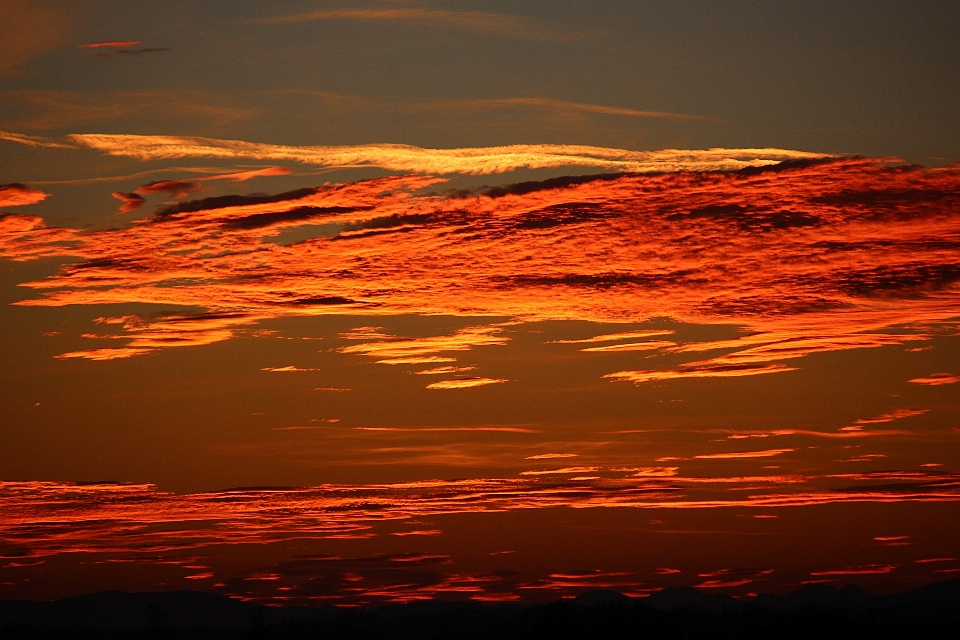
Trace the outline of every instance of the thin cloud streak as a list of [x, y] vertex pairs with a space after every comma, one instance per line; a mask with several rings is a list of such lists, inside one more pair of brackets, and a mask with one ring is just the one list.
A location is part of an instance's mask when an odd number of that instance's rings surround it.
[[[258, 109], [244, 105], [237, 97], [209, 92], [183, 89], [141, 89], [100, 91], [34, 90], [0, 90], [0, 104], [14, 104], [24, 113], [22, 117], [4, 122], [5, 127], [17, 129], [47, 130], [80, 126], [87, 127], [96, 122], [114, 123], [121, 119], [151, 120], [155, 118], [184, 120], [197, 119], [211, 126], [222, 126], [250, 119], [259, 114]], [[67, 138], [50, 143], [41, 143], [38, 136], [25, 136], [8, 133], [2, 139], [32, 146], [67, 148], [86, 148]], [[134, 50], [125, 52], [128, 56], [154, 52], [149, 50]], [[108, 54], [90, 54], [94, 56], [113, 58], [121, 53], [113, 52]]]
[[108, 41], [106, 42], [101, 42], [77, 45], [77, 48], [86, 49], [129, 47], [145, 44], [141, 41]]
[[4, 140], [32, 147], [74, 149], [78, 148], [76, 144], [59, 141], [51, 138], [40, 136], [36, 136], [4, 131], [0, 131], [0, 140]]
[[576, 112], [644, 118], [664, 119], [682, 122], [691, 121], [715, 121], [715, 118], [704, 116], [671, 112], [634, 109], [582, 103], [552, 98], [538, 97], [515, 97], [513, 98], [483, 99], [419, 103], [413, 106], [420, 109], [452, 109], [473, 111], [519, 107], [529, 107], [564, 112]]
[[605, 334], [583, 339], [565, 339], [549, 341], [548, 344], [577, 344], [603, 342], [640, 338], [647, 338], [656, 336], [671, 335], [675, 333], [673, 330], [641, 330], [609, 334]]
[[545, 22], [515, 15], [468, 11], [454, 11], [409, 7], [396, 8], [344, 9], [332, 9], [254, 20], [254, 24], [274, 25], [333, 20], [348, 20], [372, 22], [398, 22], [464, 30], [499, 37], [541, 41], [575, 41], [597, 36], [596, 32], [573, 31]]
[[[433, 174], [449, 174], [458, 173], [476, 175], [503, 173], [523, 168], [551, 168], [574, 166], [629, 172], [733, 170], [748, 167], [768, 166], [786, 160], [826, 158], [830, 155], [780, 149], [731, 149], [636, 151], [579, 145], [514, 145], [499, 147], [444, 149], [430, 149], [398, 144], [378, 144], [347, 146], [290, 146], [196, 137], [119, 134], [70, 134], [66, 139], [78, 148], [91, 148], [107, 154], [146, 161], [203, 157], [303, 163], [326, 168], [376, 167], [388, 170]], [[235, 109], [236, 117], [247, 117]]]
[[938, 386], [942, 385], [953, 384], [960, 381], [960, 375], [948, 373], [934, 373], [927, 376], [916, 378], [909, 380], [910, 383], [932, 386]]
[[785, 448], [783, 449], [776, 449], [757, 451], [734, 452], [730, 453], [703, 454], [694, 456], [697, 459], [741, 459], [764, 458], [777, 456], [796, 451], [796, 448]]
[[427, 385], [426, 389], [459, 389], [476, 387], [507, 382], [507, 379], [495, 379], [479, 377], [467, 378], [441, 381], [433, 383]]
[[603, 375], [603, 378], [619, 381], [629, 381], [637, 384], [645, 382], [687, 378], [718, 378], [750, 376], [784, 372], [797, 370], [796, 368], [778, 364], [755, 366], [721, 366], [691, 367], [684, 369], [673, 370], [621, 371]]

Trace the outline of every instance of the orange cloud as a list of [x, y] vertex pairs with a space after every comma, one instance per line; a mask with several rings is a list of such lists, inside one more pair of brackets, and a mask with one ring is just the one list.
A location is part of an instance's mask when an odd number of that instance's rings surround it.
[[705, 366], [689, 366], [683, 369], [669, 370], [635, 371], [623, 371], [607, 374], [602, 377], [609, 379], [638, 383], [683, 378], [739, 377], [791, 371], [797, 368], [779, 364], [757, 366], [745, 365]]
[[548, 459], [562, 458], [577, 457], [577, 454], [568, 454], [550, 453], [546, 453], [548, 454], [543, 454], [528, 456], [525, 459], [531, 460]]
[[260, 169], [243, 171], [197, 178], [198, 181], [227, 180], [237, 182], [244, 182], [253, 178], [289, 175], [293, 170], [282, 166], [273, 166]]
[[144, 44], [140, 41], [105, 41], [107, 42], [102, 42], [78, 45], [78, 48], [89, 49], [107, 48], [128, 47]]
[[[481, 316], [518, 321], [567, 319], [600, 322], [638, 322], [665, 316], [680, 322], [737, 324], [750, 334], [734, 340], [678, 343], [645, 339], [655, 334], [642, 331], [588, 338], [605, 352], [653, 347], [675, 355], [716, 350], [718, 355], [668, 368], [612, 372], [607, 379], [640, 382], [686, 378], [749, 376], [794, 370], [783, 362], [840, 350], [886, 347], [930, 338], [960, 317], [955, 295], [960, 276], [949, 242], [960, 237], [960, 170], [892, 167], [866, 159], [802, 160], [732, 172], [672, 173], [565, 177], [492, 189], [475, 195], [423, 193], [441, 180], [420, 176], [400, 176], [302, 189], [274, 195], [224, 196], [171, 204], [151, 217], [117, 229], [89, 231], [47, 228], [38, 217], [0, 217], [1, 254], [16, 261], [54, 255], [80, 258], [48, 278], [23, 284], [38, 291], [39, 297], [16, 303], [25, 306], [134, 303], [208, 310], [195, 319], [207, 329], [168, 322], [152, 340], [147, 326], [123, 328], [130, 348], [156, 348], [225, 338], [263, 318], [341, 313]], [[458, 351], [508, 343], [500, 323], [464, 329], [453, 335], [414, 339], [371, 334], [339, 350], [390, 364], [453, 362]], [[284, 245], [271, 240], [283, 231], [317, 225], [335, 225], [340, 232]]]
[[142, 196], [136, 193], [112, 192], [111, 195], [122, 202], [119, 211], [121, 213], [128, 213], [139, 209], [146, 200]]
[[55, 140], [47, 137], [39, 136], [34, 136], [23, 134], [4, 131], [0, 131], [0, 140], [5, 140], [28, 146], [46, 148], [64, 148], [75, 149], [78, 145]]
[[376, 362], [392, 364], [401, 363], [438, 361], [436, 359], [424, 360], [423, 357], [442, 352], [469, 350], [477, 346], [504, 345], [509, 339], [500, 335], [502, 328], [494, 326], [476, 326], [462, 329], [449, 336], [439, 336], [420, 338], [380, 339], [374, 341], [339, 348], [340, 353], [356, 353], [380, 359]]
[[424, 432], [453, 432], [466, 431], [489, 432], [520, 433], [530, 434], [542, 432], [539, 430], [516, 427], [434, 427], [412, 428], [386, 427], [355, 427], [356, 430], [368, 431], [411, 432], [417, 433]]
[[414, 372], [413, 373], [417, 375], [437, 375], [464, 372], [476, 369], [476, 366], [443, 366]]
[[635, 473], [632, 474], [632, 477], [671, 477], [676, 476], [679, 468], [677, 467], [642, 467], [637, 469]]
[[696, 588], [732, 588], [742, 586], [753, 582], [753, 579], [742, 578], [743, 579], [731, 580], [707, 580], [695, 585]]
[[119, 348], [103, 348], [70, 352], [54, 356], [59, 359], [70, 359], [79, 358], [99, 361], [128, 358], [149, 353], [152, 349], [140, 348], [123, 347]]
[[[772, 483], [765, 489], [754, 487], [747, 496], [740, 491], [725, 497], [696, 497], [685, 490], [683, 477], [653, 477], [581, 480], [567, 477], [596, 467], [572, 467], [525, 474], [517, 478], [480, 478], [461, 480], [434, 480], [372, 485], [328, 485], [304, 488], [253, 488], [191, 494], [166, 493], [146, 484], [86, 484], [36, 481], [0, 483], [0, 538], [18, 541], [20, 558], [40, 559], [64, 553], [102, 553], [138, 558], [174, 550], [182, 552], [214, 545], [256, 544], [283, 540], [378, 536], [377, 524], [446, 514], [563, 507], [592, 508], [608, 507], [650, 509], [781, 508], [856, 502], [959, 502], [960, 496], [956, 475], [896, 472], [904, 477], [897, 485], [875, 485], [892, 474], [847, 474], [840, 478], [844, 485], [817, 491], [783, 492], [783, 485]], [[886, 573], [889, 565], [871, 565], [813, 572], [820, 576]]]
[[14, 183], [10, 184], [0, 185], [0, 207], [22, 206], [35, 204], [42, 201], [47, 198], [50, 194], [34, 189], [32, 189], [21, 184]]
[[117, 318], [99, 318], [98, 323], [122, 325], [125, 334], [87, 335], [83, 337], [103, 339], [116, 339], [129, 340], [125, 347], [86, 350], [60, 354], [57, 358], [82, 358], [96, 360], [106, 360], [144, 354], [159, 348], [206, 345], [233, 338], [235, 327], [255, 322], [260, 318], [242, 313], [209, 313], [192, 315], [179, 315], [169, 314], [148, 318], [137, 316], [128, 316]]
[[916, 410], [902, 409], [897, 409], [890, 412], [882, 414], [874, 418], [866, 419], [859, 419], [855, 421], [855, 425], [880, 424], [885, 423], [904, 418], [922, 415], [930, 411], [927, 409]]
[[18, 214], [0, 214], [0, 256], [16, 261], [25, 261], [45, 257], [62, 255], [76, 245], [78, 234], [73, 229], [48, 228], [41, 217]]
[[428, 384], [426, 388], [431, 389], [457, 389], [475, 387], [506, 382], [509, 380], [503, 379], [495, 379], [480, 377], [474, 377], [470, 378], [465, 378], [439, 381], [434, 383]]
[[909, 380], [910, 383], [921, 384], [931, 386], [936, 386], [949, 384], [953, 384], [960, 381], [960, 375], [948, 373], [935, 373], [928, 376], [916, 378]]
[[595, 347], [584, 348], [580, 351], [587, 352], [612, 352], [639, 351], [658, 350], [676, 346], [676, 343], [668, 341], [656, 340], [658, 341], [650, 341], [630, 343], [624, 343]]
[[672, 330], [642, 330], [640, 331], [633, 331], [610, 334], [606, 334], [595, 336], [590, 338], [574, 340], [555, 340], [548, 342], [552, 344], [577, 344], [603, 342], [628, 339], [643, 338], [647, 338], [655, 336], [670, 335], [676, 333]]
[[483, 148], [426, 149], [408, 145], [376, 144], [353, 146], [289, 146], [195, 137], [116, 134], [71, 134], [67, 139], [77, 146], [91, 148], [110, 155], [134, 158], [145, 161], [179, 158], [209, 157], [256, 160], [290, 161], [330, 168], [377, 167], [388, 170], [435, 174], [481, 174], [501, 173], [522, 168], [548, 168], [576, 166], [631, 172], [729, 170], [772, 165], [785, 160], [822, 159], [829, 155], [773, 148], [755, 149], [668, 150], [644, 152], [579, 145], [517, 145]]
[[522, 476], [562, 475], [585, 473], [591, 473], [599, 470], [599, 467], [574, 466], [576, 467], [569, 467], [546, 470], [536, 470], [524, 471], [519, 474]]
[[861, 575], [888, 574], [898, 567], [895, 565], [889, 565], [871, 564], [834, 570], [819, 571], [811, 572], [810, 575], [815, 576], [838, 576]]
[[796, 451], [796, 448], [785, 448], [783, 449], [774, 449], [758, 451], [735, 452], [729, 453], [706, 454], [694, 456], [697, 459], [735, 459], [772, 457], [791, 452]]

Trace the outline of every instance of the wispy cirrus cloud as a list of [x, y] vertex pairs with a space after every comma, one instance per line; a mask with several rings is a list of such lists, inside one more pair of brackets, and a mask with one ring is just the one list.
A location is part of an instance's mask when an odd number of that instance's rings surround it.
[[343, 20], [418, 25], [460, 30], [498, 37], [540, 41], [574, 41], [598, 36], [598, 32], [570, 29], [560, 25], [518, 15], [470, 11], [456, 11], [415, 7], [380, 7], [376, 8], [349, 8], [331, 9], [253, 20], [253, 24], [276, 25], [309, 22]]
[[[213, 126], [222, 126], [252, 118], [259, 113], [258, 109], [240, 104], [235, 98], [203, 91], [145, 89], [141, 90], [90, 91], [40, 90], [14, 90], [0, 91], [0, 104], [7, 107], [3, 123], [4, 128], [35, 130], [48, 130], [100, 122], [108, 122], [126, 119], [145, 119], [153, 121], [157, 118], [182, 122], [186, 120], [200, 121]], [[28, 145], [50, 147], [78, 146], [75, 141], [65, 140], [43, 142], [37, 137], [28, 137], [8, 132], [3, 139]]]
[[437, 110], [482, 111], [506, 109], [518, 107], [558, 112], [588, 113], [593, 114], [640, 118], [666, 119], [680, 122], [695, 121], [712, 121], [716, 119], [700, 115], [651, 110], [645, 110], [577, 102], [554, 98], [528, 96], [530, 97], [482, 98], [467, 100], [423, 101], [410, 104], [405, 107], [420, 110]]
[[[457, 173], [478, 175], [502, 173], [522, 168], [550, 168], [574, 166], [629, 172], [694, 171], [727, 170], [774, 165], [785, 160], [822, 159], [830, 155], [782, 149], [730, 149], [635, 151], [580, 145], [516, 145], [482, 148], [430, 149], [398, 144], [378, 144], [343, 146], [290, 146], [196, 137], [117, 134], [70, 134], [61, 144], [97, 150], [110, 155], [134, 158], [143, 161], [207, 157], [214, 158], [296, 162], [329, 168], [375, 167], [395, 171], [435, 174]], [[127, 97], [112, 108], [120, 111], [114, 118], [136, 113], [140, 99], [152, 99], [151, 111], [176, 102], [178, 115], [205, 115], [225, 121], [250, 117], [254, 111], [208, 104], [209, 98], [195, 92], [165, 93], [160, 97], [141, 92]], [[58, 94], [49, 95], [62, 114], [52, 113], [49, 120], [23, 122], [26, 127], [49, 128], [63, 126], [74, 117], [78, 122], [103, 117], [98, 107], [75, 105]], [[43, 102], [45, 94], [33, 91], [22, 98]], [[87, 102], [91, 96], [70, 94], [66, 97]], [[30, 144], [30, 140], [21, 140], [17, 134], [9, 134], [8, 140]], [[0, 95], [1, 99], [19, 94], [8, 92]]]
[[72, 149], [76, 149], [78, 146], [70, 142], [60, 141], [47, 137], [41, 136], [35, 136], [24, 134], [5, 131], [0, 131], [0, 140], [3, 140], [33, 147]]

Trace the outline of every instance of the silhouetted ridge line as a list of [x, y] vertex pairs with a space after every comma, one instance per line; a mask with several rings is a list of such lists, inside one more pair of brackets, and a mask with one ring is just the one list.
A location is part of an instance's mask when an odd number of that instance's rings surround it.
[[371, 608], [303, 607], [277, 607], [245, 602], [217, 594], [187, 591], [132, 593], [109, 591], [50, 602], [0, 601], [0, 637], [9, 638], [249, 638], [350, 638], [407, 639], [552, 638], [871, 638], [956, 637], [960, 629], [960, 578], [895, 595], [875, 596], [852, 585], [839, 589], [823, 584], [809, 584], [791, 594], [780, 596], [764, 594], [752, 600], [737, 600], [725, 594], [709, 594], [690, 587], [664, 589], [645, 599], [631, 598], [612, 590], [587, 591], [572, 600], [531, 605], [428, 601]]

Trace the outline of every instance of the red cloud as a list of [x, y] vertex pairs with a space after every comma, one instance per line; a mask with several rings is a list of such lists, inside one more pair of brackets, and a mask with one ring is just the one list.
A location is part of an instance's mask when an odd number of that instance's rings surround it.
[[92, 49], [103, 48], [113, 48], [134, 46], [144, 44], [140, 41], [107, 41], [103, 42], [78, 45], [78, 48]]
[[145, 200], [142, 196], [135, 193], [113, 192], [111, 195], [122, 202], [119, 212], [122, 213], [128, 213], [138, 209], [144, 204]]

